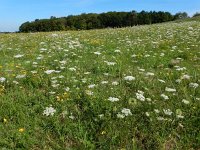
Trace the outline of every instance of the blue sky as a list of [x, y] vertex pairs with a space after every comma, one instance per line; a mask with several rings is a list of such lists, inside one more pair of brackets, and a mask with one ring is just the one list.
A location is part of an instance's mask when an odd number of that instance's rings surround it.
[[36, 19], [49, 18], [52, 16], [61, 17], [73, 14], [73, 15], [92, 12], [98, 13], [110, 11], [129, 11], [134, 10], [139, 11], [144, 10], [149, 11], [153, 10], [158, 11], [168, 11], [173, 14], [180, 11], [186, 11], [190, 16], [196, 12], [200, 12], [200, 0], [0, 0], [0, 31], [18, 31], [19, 26], [24, 22], [28, 21], [32, 21]]

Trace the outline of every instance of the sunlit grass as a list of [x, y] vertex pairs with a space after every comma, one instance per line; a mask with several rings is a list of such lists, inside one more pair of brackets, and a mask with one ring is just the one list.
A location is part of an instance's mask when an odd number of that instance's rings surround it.
[[146, 26], [140, 26], [131, 28], [60, 32], [48, 33], [6, 34], [0, 34], [0, 131], [0, 148], [9, 149], [168, 149], [198, 149], [200, 145], [200, 135], [199, 131], [200, 123], [200, 41], [200, 23], [193, 21], [180, 23], [170, 23]]

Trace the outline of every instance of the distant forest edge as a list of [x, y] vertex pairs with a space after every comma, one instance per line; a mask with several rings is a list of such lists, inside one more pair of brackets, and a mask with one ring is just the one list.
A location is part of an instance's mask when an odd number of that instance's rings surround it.
[[133, 11], [129, 12], [110, 12], [98, 14], [94, 13], [90, 13], [86, 14], [84, 13], [80, 15], [70, 15], [66, 17], [57, 18], [52, 16], [50, 19], [36, 19], [35, 21], [23, 23], [19, 28], [19, 32], [42, 32], [57, 31], [78, 30], [100, 29], [105, 28], [111, 27], [112, 28], [123, 27], [139, 25], [150, 24], [159, 23], [176, 20], [179, 19], [188, 18], [188, 16], [186, 12], [180, 12], [174, 15], [168, 12], [158, 11], [159, 12], [151, 11], [150, 12], [144, 11], [139, 12]]

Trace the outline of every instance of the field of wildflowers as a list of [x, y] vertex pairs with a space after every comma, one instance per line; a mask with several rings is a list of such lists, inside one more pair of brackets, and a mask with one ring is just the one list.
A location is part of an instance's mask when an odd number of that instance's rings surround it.
[[0, 34], [0, 138], [0, 149], [32, 149], [36, 150], [43, 149], [117, 149], [121, 150], [164, 149], [168, 150], [177, 149], [200, 149], [200, 25], [200, 21], [189, 21], [187, 22], [175, 22], [118, 29], [111, 29], [84, 31], [77, 31], [42, 33], [12, 34]]

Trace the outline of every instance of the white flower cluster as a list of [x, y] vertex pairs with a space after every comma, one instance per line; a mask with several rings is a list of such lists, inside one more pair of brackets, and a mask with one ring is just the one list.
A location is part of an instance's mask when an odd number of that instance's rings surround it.
[[102, 54], [98, 51], [97, 52], [93, 52], [95, 53], [93, 54], [100, 55]]
[[176, 92], [176, 89], [174, 89], [166, 87], [165, 90], [165, 91], [170, 92]]
[[17, 55], [15, 55], [14, 58], [20, 58], [24, 56], [25, 55], [19, 54]]
[[47, 70], [43, 72], [47, 73], [45, 74], [50, 74], [56, 71], [54, 70]]
[[164, 100], [168, 100], [169, 98], [167, 95], [163, 94], [161, 94], [161, 96]]
[[22, 75], [17, 75], [16, 78], [19, 79], [25, 78], [27, 76], [24, 74]]
[[4, 77], [0, 77], [0, 82], [2, 83], [6, 81], [6, 78]]
[[191, 83], [190, 82], [189, 87], [197, 89], [195, 88], [199, 87], [199, 84], [197, 83]]
[[135, 77], [131, 76], [128, 76], [124, 77], [124, 80], [128, 81], [132, 81], [135, 80]]
[[127, 116], [131, 116], [132, 114], [130, 109], [124, 108], [123, 108], [120, 113], [117, 114], [117, 118], [123, 118]]
[[43, 111], [43, 115], [50, 116], [50, 115], [53, 116], [56, 111], [52, 106], [48, 107], [45, 107], [47, 108]]
[[119, 100], [119, 99], [114, 97], [109, 97], [108, 100], [112, 102], [120, 101]]
[[104, 61], [108, 66], [112, 66], [116, 65], [116, 62], [112, 62]]
[[169, 109], [163, 109], [164, 114], [169, 115], [170, 116], [173, 112]]
[[145, 101], [144, 92], [139, 90], [138, 91], [136, 94], [136, 98], [141, 101]]

